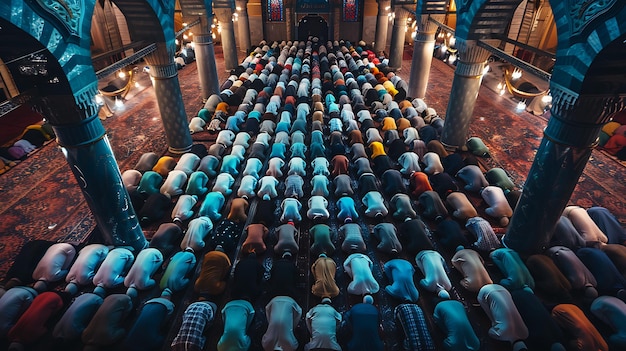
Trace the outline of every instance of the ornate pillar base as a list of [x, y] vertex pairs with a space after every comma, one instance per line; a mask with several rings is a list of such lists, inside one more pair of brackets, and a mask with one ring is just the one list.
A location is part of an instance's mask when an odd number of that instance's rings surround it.
[[58, 142], [94, 216], [99, 229], [107, 245], [131, 247], [136, 253], [149, 245], [141, 228], [127, 191], [123, 184], [120, 171], [114, 156], [104, 129], [97, 114], [76, 124], [53, 126]]
[[219, 94], [219, 80], [215, 62], [215, 55], [214, 46], [211, 33], [207, 34], [195, 34], [194, 36], [195, 50], [198, 74], [202, 93], [203, 102], [207, 100], [212, 94]]
[[180, 154], [190, 151], [193, 142], [189, 131], [186, 113], [184, 106], [178, 78], [177, 69], [174, 63], [163, 65], [152, 65], [150, 71], [153, 85], [170, 152]]

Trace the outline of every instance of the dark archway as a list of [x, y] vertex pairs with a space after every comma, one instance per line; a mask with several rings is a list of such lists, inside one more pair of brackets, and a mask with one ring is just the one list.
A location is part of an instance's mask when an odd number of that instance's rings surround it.
[[[60, 124], [64, 122], [58, 115], [47, 111], [47, 101], [57, 101], [70, 102], [69, 106], [74, 105], [74, 96], [65, 72], [54, 55], [36, 39], [5, 19], [0, 18], [0, 40], [3, 44], [0, 48], [0, 57], [11, 75], [19, 94], [12, 98], [22, 104], [27, 104], [36, 109], [48, 119], [52, 124]], [[80, 116], [77, 112], [72, 118], [79, 120]], [[71, 118], [66, 108], [68, 113], [65, 117]]]
[[309, 36], [314, 36], [318, 37], [320, 43], [324, 43], [329, 39], [328, 30], [328, 25], [325, 19], [318, 15], [311, 14], [304, 17], [299, 21], [298, 26], [298, 41], [306, 41]]

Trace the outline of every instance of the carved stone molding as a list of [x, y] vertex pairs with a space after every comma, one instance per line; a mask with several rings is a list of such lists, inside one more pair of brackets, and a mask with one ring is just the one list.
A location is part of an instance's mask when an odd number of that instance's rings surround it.
[[88, 118], [97, 114], [100, 108], [100, 107], [95, 101], [95, 96], [99, 93], [98, 91], [96, 82], [93, 83], [95, 84], [91, 84], [80, 92], [74, 94], [75, 100], [78, 107], [84, 114], [84, 118]]
[[83, 4], [84, 0], [29, 0], [28, 2], [33, 5], [33, 9], [39, 12], [42, 16], [50, 21], [57, 29], [71, 37], [79, 38], [81, 34], [81, 21], [85, 5]]
[[618, 1], [616, 0], [567, 0], [567, 7], [569, 10], [569, 26], [571, 35], [574, 36], [581, 34], [585, 29], [587, 27], [599, 17], [610, 10]]
[[464, 62], [460, 60], [459, 61], [455, 70], [455, 75], [466, 77], [479, 77], [483, 75], [483, 71], [485, 66], [483, 62]]
[[552, 114], [562, 119], [574, 121], [585, 124], [603, 124], [607, 122], [611, 116], [623, 108], [625, 104], [624, 97], [604, 95], [599, 96], [585, 95], [581, 95], [571, 90], [559, 85], [552, 83], [550, 87], [553, 100], [551, 110]]
[[213, 44], [213, 41], [212, 34], [196, 34], [194, 33], [193, 41], [197, 44]]
[[577, 147], [586, 148], [595, 146], [598, 133], [602, 127], [609, 119], [612, 115], [624, 107], [624, 99], [617, 96], [598, 96], [580, 95], [566, 88], [553, 84], [551, 86], [551, 92], [553, 99], [553, 104], [551, 110], [552, 116], [544, 132], [546, 137], [550, 140], [557, 143], [565, 145], [571, 145]]

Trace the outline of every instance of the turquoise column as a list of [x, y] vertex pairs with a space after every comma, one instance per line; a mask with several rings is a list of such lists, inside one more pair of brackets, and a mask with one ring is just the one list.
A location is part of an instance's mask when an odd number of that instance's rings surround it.
[[555, 227], [573, 192], [594, 148], [597, 144], [598, 135], [603, 125], [609, 120], [610, 116], [621, 109], [623, 103], [619, 97], [579, 97], [576, 93], [552, 83], [550, 87], [553, 100], [550, 119], [544, 132], [544, 136], [536, 155], [507, 231], [503, 239], [504, 245], [523, 254], [539, 253], [548, 247]]
[[95, 219], [99, 229], [107, 245], [131, 247], [136, 253], [146, 247], [148, 243], [144, 235], [133, 207], [128, 193], [122, 182], [121, 174], [103, 126], [97, 115], [91, 117], [76, 123], [65, 125], [54, 125], [53, 128], [62, 151]]
[[164, 64], [154, 64], [150, 65], [150, 74], [160, 113], [166, 137], [170, 152], [180, 154], [190, 151], [193, 142], [189, 131], [187, 118], [178, 78], [177, 66], [172, 62]]

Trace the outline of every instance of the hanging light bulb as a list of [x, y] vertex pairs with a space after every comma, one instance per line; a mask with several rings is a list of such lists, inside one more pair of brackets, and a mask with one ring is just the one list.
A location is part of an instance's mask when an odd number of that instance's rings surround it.
[[178, 39], [175, 39], [175, 45], [179, 45], [180, 43]]
[[497, 86], [497, 89], [500, 90], [504, 87], [503, 86], [502, 82], [499, 82]]
[[516, 68], [515, 68], [511, 75], [511, 78], [514, 80], [521, 78], [522, 74], [522, 71], [520, 69]]
[[499, 93], [500, 96], [503, 96], [505, 94], [505, 90], [506, 89], [502, 88]]
[[519, 111], [525, 110], [526, 106], [525, 100], [522, 100], [518, 102], [516, 109]]
[[456, 41], [456, 39], [453, 35], [452, 37], [450, 37], [448, 42], [450, 46], [454, 46]]
[[140, 82], [135, 82], [134, 84], [135, 88], [139, 88], [142, 86], [138, 83]]
[[183, 37], [184, 40], [187, 40], [188, 39], [188, 35], [186, 34], [184, 34]]
[[124, 71], [120, 71], [118, 74], [118, 77], [122, 79], [124, 79], [126, 77], [126, 73]]
[[185, 22], [183, 22], [182, 25], [184, 27], [186, 27], [188, 24]]

